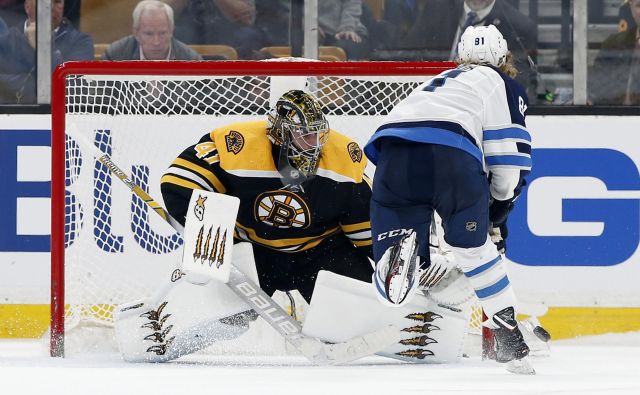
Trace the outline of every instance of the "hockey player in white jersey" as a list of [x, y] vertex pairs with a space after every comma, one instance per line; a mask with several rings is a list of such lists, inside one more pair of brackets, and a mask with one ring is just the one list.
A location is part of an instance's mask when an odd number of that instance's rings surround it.
[[[376, 166], [371, 207], [372, 240], [378, 273], [397, 257], [401, 260], [412, 254], [386, 253], [410, 238], [402, 237], [415, 231], [418, 247], [417, 254], [423, 267], [428, 265], [428, 236], [433, 209], [440, 215], [445, 234], [444, 239], [451, 246], [457, 263], [471, 283], [489, 320], [484, 324], [493, 328], [496, 342], [496, 358], [499, 363], [522, 359], [530, 353], [515, 320], [516, 299], [496, 244], [504, 253], [506, 233], [506, 218], [524, 184], [524, 177], [531, 169], [531, 137], [526, 128], [527, 96], [524, 89], [513, 78], [517, 72], [512, 65], [506, 43], [496, 26], [469, 27], [464, 33], [458, 46], [459, 67], [444, 72], [417, 88], [411, 95], [396, 105], [364, 148], [365, 153]], [[390, 293], [383, 287], [384, 275], [377, 288], [379, 293]], [[403, 286], [406, 291], [416, 285], [410, 281]]]

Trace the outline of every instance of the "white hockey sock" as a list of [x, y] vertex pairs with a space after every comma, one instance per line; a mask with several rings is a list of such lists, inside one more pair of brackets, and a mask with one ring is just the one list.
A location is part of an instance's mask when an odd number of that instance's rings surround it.
[[[509, 306], [515, 306], [516, 299], [507, 274], [504, 262], [488, 236], [485, 244], [476, 248], [466, 248], [452, 247], [452, 250], [460, 267], [470, 282], [482, 306], [487, 317], [491, 317], [497, 312]], [[493, 321], [489, 320], [489, 326], [494, 327]]]

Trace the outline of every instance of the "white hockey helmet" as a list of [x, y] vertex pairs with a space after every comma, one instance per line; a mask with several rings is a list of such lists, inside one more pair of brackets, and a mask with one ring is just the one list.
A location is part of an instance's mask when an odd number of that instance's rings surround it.
[[499, 67], [505, 64], [508, 51], [507, 44], [499, 30], [492, 24], [487, 26], [470, 26], [464, 31], [458, 44], [458, 54], [461, 63], [482, 64], [488, 64]]

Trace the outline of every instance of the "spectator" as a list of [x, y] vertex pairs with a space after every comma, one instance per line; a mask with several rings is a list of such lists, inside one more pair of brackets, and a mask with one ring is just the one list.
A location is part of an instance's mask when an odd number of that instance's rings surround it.
[[534, 56], [537, 48], [537, 27], [534, 22], [504, 0], [385, 0], [385, 20], [395, 27], [393, 48], [406, 51], [389, 52], [389, 56], [399, 58], [403, 57], [418, 60], [455, 60], [458, 41], [465, 28], [471, 25], [480, 26], [495, 25], [504, 37], [514, 57], [515, 65], [521, 74], [515, 79], [526, 88], [531, 102], [536, 98], [536, 74], [529, 63], [529, 56]]
[[[425, 60], [448, 60], [452, 41], [457, 29], [457, 18], [460, 13], [461, 2], [452, 8], [450, 0], [385, 0], [384, 7], [384, 20], [392, 26], [392, 38], [390, 48], [402, 50], [429, 50]], [[395, 55], [402, 57], [402, 52]], [[406, 52], [403, 56], [411, 56]]]
[[24, 0], [0, 0], [0, 17], [6, 24], [8, 29], [9, 28], [23, 23], [24, 19]]
[[318, 20], [320, 41], [320, 45], [337, 46], [345, 50], [348, 59], [354, 59], [361, 60], [370, 58], [370, 46], [368, 36], [368, 32], [361, 20], [362, 10], [362, 0], [324, 0], [318, 2]]
[[[25, 0], [24, 7], [27, 17], [23, 25], [10, 28], [0, 39], [0, 103], [35, 103], [36, 95], [36, 13], [35, 0]], [[52, 68], [65, 61], [74, 60], [93, 60], [94, 52], [93, 41], [90, 36], [75, 29], [63, 16], [64, 0], [52, 0], [52, 26], [53, 30], [52, 61]]]
[[173, 38], [174, 27], [173, 10], [169, 5], [157, 0], [143, 0], [137, 4], [132, 14], [133, 18], [133, 34], [116, 41], [109, 46], [105, 51], [103, 59], [108, 60], [202, 60], [201, 56], [185, 44]]
[[6, 24], [2, 18], [0, 16], [0, 35], [5, 33], [8, 29], [8, 28]]
[[178, 16], [176, 24], [176, 37], [189, 44], [220, 44], [232, 46], [236, 49], [240, 58], [246, 59], [255, 56], [254, 52], [260, 49], [266, 41], [255, 24], [256, 18], [256, 7], [255, 0], [163, 0], [168, 4], [172, 6]]
[[263, 36], [262, 46], [289, 46], [290, 0], [261, 0], [256, 3], [256, 20], [255, 24]]
[[635, 23], [635, 27], [609, 36], [603, 43], [594, 63], [589, 79], [590, 95], [590, 103], [597, 104], [640, 105], [640, 26], [640, 0], [630, 0], [629, 4], [632, 17]]

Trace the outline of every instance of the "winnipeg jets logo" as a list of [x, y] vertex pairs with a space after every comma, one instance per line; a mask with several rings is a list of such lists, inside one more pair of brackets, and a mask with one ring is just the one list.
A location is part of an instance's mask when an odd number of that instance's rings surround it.
[[522, 96], [518, 96], [519, 111], [522, 115], [524, 117], [528, 107], [527, 107]]

